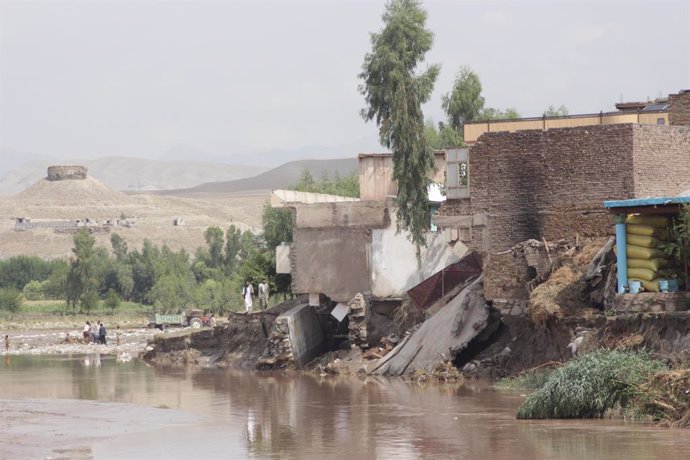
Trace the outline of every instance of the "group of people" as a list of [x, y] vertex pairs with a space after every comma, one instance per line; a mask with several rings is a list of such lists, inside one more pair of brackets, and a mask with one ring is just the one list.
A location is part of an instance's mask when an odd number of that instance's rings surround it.
[[105, 345], [107, 344], [106, 335], [106, 329], [103, 323], [99, 321], [92, 324], [88, 321], [86, 321], [83, 330], [83, 337], [85, 343], [96, 343]]
[[[251, 280], [247, 280], [243, 286], [242, 295], [244, 301], [245, 311], [247, 313], [251, 313], [253, 308], [253, 301], [254, 289], [252, 285]], [[262, 310], [267, 308], [269, 299], [269, 286], [267, 280], [264, 278], [258, 286], [258, 296], [260, 304]]]

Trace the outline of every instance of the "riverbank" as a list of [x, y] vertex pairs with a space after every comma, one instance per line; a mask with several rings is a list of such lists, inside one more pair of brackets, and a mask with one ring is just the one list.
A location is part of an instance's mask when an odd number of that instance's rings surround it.
[[[125, 355], [135, 357], [145, 351], [148, 342], [160, 330], [137, 327], [139, 328], [124, 328], [109, 330], [106, 345], [91, 343], [81, 343], [82, 330], [77, 328], [18, 330], [0, 330], [0, 337], [9, 336], [9, 350], [5, 349], [3, 341], [0, 354], [7, 355], [23, 355], [30, 354], [34, 355], [51, 354], [90, 354], [95, 353]], [[120, 336], [119, 345], [117, 339], [118, 331]]]

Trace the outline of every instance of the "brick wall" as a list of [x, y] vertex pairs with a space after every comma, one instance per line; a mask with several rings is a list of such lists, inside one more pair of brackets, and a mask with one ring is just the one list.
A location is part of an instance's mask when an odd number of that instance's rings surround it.
[[471, 209], [473, 213], [486, 213], [489, 217], [488, 229], [491, 251], [501, 251], [529, 238], [552, 240], [573, 237], [578, 233], [582, 236], [596, 236], [607, 233], [611, 223], [610, 218], [603, 210], [603, 200], [633, 198], [634, 192], [632, 150], [633, 152], [633, 125], [623, 124], [560, 129], [523, 131], [514, 133], [486, 133], [470, 151]]
[[669, 95], [669, 123], [672, 125], [682, 125], [690, 127], [690, 90], [685, 90], [675, 94]]
[[487, 215], [487, 225], [483, 237], [488, 239], [488, 251], [482, 251], [474, 235], [482, 235], [473, 228], [472, 248], [487, 253], [485, 257], [485, 295], [489, 298], [525, 298], [524, 281], [528, 275], [524, 261], [505, 252], [518, 243], [530, 239], [553, 241], [581, 236], [605, 236], [613, 233], [612, 217], [603, 207], [603, 200], [624, 199], [676, 194], [690, 188], [690, 128], [629, 124], [619, 124], [560, 129], [489, 133], [482, 135], [470, 151], [470, 200], [448, 200], [439, 211], [439, 215]]
[[[690, 128], [682, 126], [635, 125], [633, 138], [634, 180], [635, 198], [647, 197], [674, 196], [690, 188]], [[690, 116], [690, 102], [687, 107]], [[686, 94], [690, 99], [690, 93]]]

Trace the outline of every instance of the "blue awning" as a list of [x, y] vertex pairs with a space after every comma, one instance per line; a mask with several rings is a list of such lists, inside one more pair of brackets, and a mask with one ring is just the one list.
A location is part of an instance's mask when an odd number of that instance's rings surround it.
[[642, 207], [640, 206], [661, 206], [679, 204], [690, 204], [690, 196], [676, 196], [672, 197], [643, 198], [639, 199], [615, 200], [604, 201], [604, 207], [608, 209], [615, 208]]

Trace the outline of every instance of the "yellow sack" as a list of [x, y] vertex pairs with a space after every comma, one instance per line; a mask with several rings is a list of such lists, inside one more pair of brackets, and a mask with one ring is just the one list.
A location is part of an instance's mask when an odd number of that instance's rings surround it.
[[660, 241], [652, 236], [645, 236], [632, 234], [630, 235], [626, 235], [627, 239], [627, 244], [651, 248], [656, 248], [660, 243]]
[[628, 268], [628, 277], [630, 278], [651, 281], [656, 278], [656, 271], [644, 268]]
[[643, 259], [629, 258], [627, 261], [627, 265], [629, 269], [634, 268], [643, 268], [656, 271], [666, 266], [668, 260], [660, 258], [648, 259]]
[[[640, 281], [645, 291], [652, 292], [660, 292], [659, 285], [659, 279], [655, 279], [650, 281], [648, 280], [637, 279], [636, 281]], [[633, 280], [634, 279], [629, 279], [629, 281]]]
[[649, 248], [633, 245], [627, 244], [627, 255], [629, 258], [642, 259], [647, 259], [664, 258], [665, 256], [664, 252], [658, 249], [653, 248]]
[[632, 214], [627, 216], [626, 221], [627, 224], [632, 224], [645, 225], [660, 228], [664, 228], [668, 227], [669, 223], [668, 219], [666, 217], [655, 215], [646, 215]]
[[666, 240], [666, 231], [663, 229], [647, 225], [628, 224], [630, 225], [626, 225], [626, 231], [627, 235], [631, 235], [650, 236], [662, 240]]

